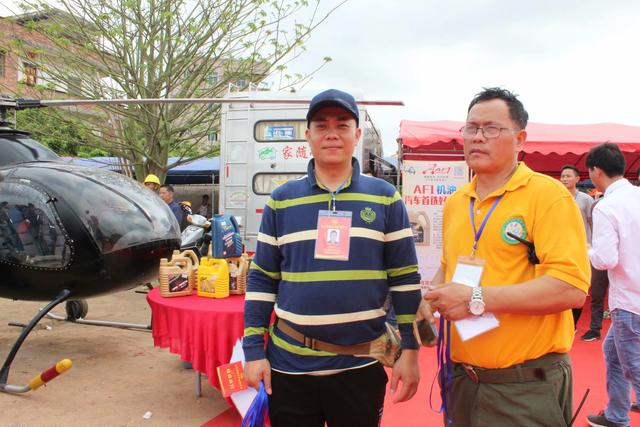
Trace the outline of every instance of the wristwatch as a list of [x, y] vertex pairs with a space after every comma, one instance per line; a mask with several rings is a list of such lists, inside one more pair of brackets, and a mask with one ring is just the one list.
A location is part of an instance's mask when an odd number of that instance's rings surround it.
[[483, 298], [482, 291], [482, 287], [478, 286], [473, 288], [471, 297], [468, 308], [470, 313], [476, 316], [479, 316], [483, 314], [485, 310], [485, 304]]

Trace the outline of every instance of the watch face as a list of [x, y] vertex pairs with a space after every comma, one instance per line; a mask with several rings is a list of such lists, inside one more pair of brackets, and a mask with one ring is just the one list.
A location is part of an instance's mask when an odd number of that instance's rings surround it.
[[469, 304], [469, 311], [474, 315], [480, 315], [484, 313], [485, 306], [483, 302], [479, 300], [474, 300], [476, 301], [471, 301]]

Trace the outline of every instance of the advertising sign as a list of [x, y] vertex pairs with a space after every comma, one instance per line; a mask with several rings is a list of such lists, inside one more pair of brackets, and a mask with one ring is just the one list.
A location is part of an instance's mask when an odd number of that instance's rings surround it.
[[404, 202], [407, 208], [415, 240], [423, 292], [432, 279], [439, 267], [442, 250], [442, 215], [444, 203], [448, 197], [469, 181], [469, 170], [467, 164], [463, 161], [423, 161], [405, 160], [403, 163], [402, 194]]
[[288, 125], [272, 125], [270, 126], [266, 126], [265, 131], [264, 139], [267, 140], [295, 140], [295, 131], [294, 126]]

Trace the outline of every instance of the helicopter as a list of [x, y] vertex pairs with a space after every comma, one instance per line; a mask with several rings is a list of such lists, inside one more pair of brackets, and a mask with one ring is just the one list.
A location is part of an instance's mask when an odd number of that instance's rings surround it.
[[[177, 99], [37, 100], [0, 100], [0, 278], [0, 298], [48, 302], [23, 329], [0, 368], [0, 392], [23, 393], [37, 388], [71, 367], [71, 360], [64, 359], [35, 377], [26, 385], [13, 385], [8, 383], [9, 369], [21, 345], [39, 321], [48, 313], [60, 303], [65, 302], [69, 320], [82, 319], [88, 308], [82, 299], [130, 289], [153, 280], [156, 276], [160, 259], [170, 257], [171, 253], [180, 247], [180, 228], [172, 212], [160, 198], [134, 180], [118, 173], [68, 164], [49, 149], [30, 137], [29, 133], [11, 128], [6, 119], [8, 109], [114, 104], [127, 105], [170, 103], [204, 104], [233, 103], [309, 104], [309, 99], [264, 99], [254, 100], [222, 98]], [[400, 101], [357, 101], [363, 105], [405, 105]]]
[[16, 386], [7, 383], [10, 366], [21, 345], [35, 325], [57, 305], [67, 300], [67, 315], [78, 319], [87, 313], [83, 298], [129, 289], [152, 280], [157, 273], [160, 258], [167, 257], [180, 245], [179, 227], [173, 213], [159, 197], [133, 180], [115, 172], [70, 165], [64, 162], [53, 152], [30, 137], [28, 133], [11, 129], [6, 121], [7, 101], [0, 101], [6, 105], [0, 105], [0, 281], [0, 297], [17, 300], [50, 301], [23, 329], [0, 369], [0, 391], [25, 392], [51, 379], [72, 365], [66, 358], [31, 381], [31, 386]]

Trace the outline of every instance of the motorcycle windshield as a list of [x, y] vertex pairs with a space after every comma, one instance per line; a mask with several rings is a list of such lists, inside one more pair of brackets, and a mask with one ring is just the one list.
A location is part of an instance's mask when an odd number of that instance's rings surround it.
[[202, 227], [195, 226], [191, 225], [184, 229], [181, 236], [181, 247], [188, 247], [197, 244], [198, 240], [204, 235], [205, 231]]

